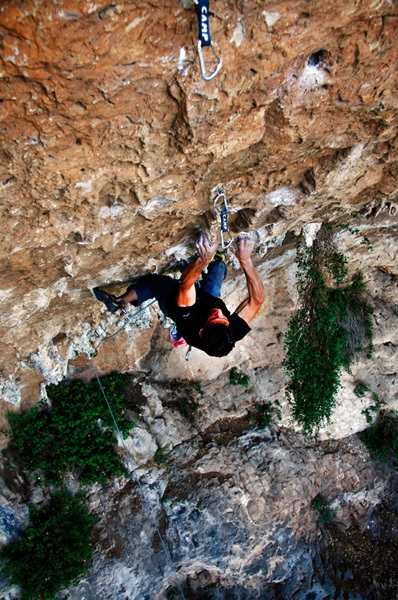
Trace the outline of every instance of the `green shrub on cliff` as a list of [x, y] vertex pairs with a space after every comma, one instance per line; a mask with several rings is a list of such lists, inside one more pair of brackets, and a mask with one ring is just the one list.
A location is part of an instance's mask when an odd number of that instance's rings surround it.
[[315, 509], [318, 514], [318, 518], [317, 523], [320, 524], [327, 524], [331, 522], [333, 518], [334, 514], [334, 510], [330, 507], [326, 499], [322, 495], [318, 494], [311, 502], [311, 506]]
[[395, 413], [381, 415], [376, 422], [370, 427], [358, 434], [360, 439], [364, 443], [375, 459], [379, 459], [386, 463], [391, 462], [398, 471], [398, 415]]
[[88, 514], [81, 497], [74, 498], [67, 492], [56, 492], [47, 506], [39, 511], [33, 506], [30, 507], [30, 524], [19, 540], [11, 543], [1, 551], [1, 558], [5, 561], [2, 570], [11, 583], [21, 586], [22, 591], [20, 596], [21, 600], [29, 600], [36, 599], [41, 600], [52, 599], [60, 589], [76, 581], [77, 577], [86, 572], [88, 562], [91, 558], [93, 549], [90, 545], [91, 529], [97, 518]]
[[236, 385], [240, 385], [246, 388], [248, 388], [250, 383], [250, 377], [242, 372], [241, 372], [235, 367], [233, 367], [230, 372], [230, 384], [236, 386]]
[[[41, 470], [49, 483], [57, 484], [61, 482], [64, 473], [71, 470], [84, 482], [105, 482], [111, 475], [120, 475], [123, 471], [123, 466], [115, 451], [114, 424], [106, 405], [97, 381], [86, 384], [78, 381], [68, 386], [62, 384], [48, 386], [47, 391], [51, 406], [43, 403], [21, 415], [9, 413], [12, 439], [19, 452], [19, 460], [29, 472]], [[130, 377], [118, 373], [102, 378], [101, 382], [120, 429], [124, 435], [134, 426], [133, 422], [126, 420], [126, 411], [123, 404], [124, 394]]]
[[342, 367], [349, 368], [356, 354], [366, 349], [368, 356], [371, 356], [372, 340], [372, 306], [366, 301], [364, 280], [361, 274], [355, 275], [350, 283], [345, 283], [347, 272], [347, 258], [338, 252], [334, 243], [331, 227], [322, 226], [311, 248], [303, 248], [302, 244], [297, 244], [298, 285], [300, 298], [300, 307], [291, 320], [285, 338], [286, 357], [283, 362], [288, 378], [287, 395], [294, 418], [303, 426], [304, 433], [309, 434], [317, 431], [321, 425], [329, 420], [336, 403], [335, 397], [340, 385], [340, 375]]

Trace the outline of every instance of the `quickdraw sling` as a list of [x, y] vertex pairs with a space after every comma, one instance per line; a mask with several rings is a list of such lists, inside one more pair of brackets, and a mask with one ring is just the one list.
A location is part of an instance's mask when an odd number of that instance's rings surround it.
[[[197, 10], [199, 30], [199, 36], [197, 46], [200, 66], [202, 78], [206, 81], [212, 80], [220, 71], [222, 64], [222, 59], [216, 54], [213, 42], [212, 43], [209, 24], [209, 0], [194, 0]], [[210, 47], [217, 61], [217, 67], [209, 74], [206, 73], [206, 67], [202, 49], [207, 46]]]
[[215, 210], [219, 212], [221, 225], [220, 230], [221, 245], [223, 250], [225, 250], [232, 244], [233, 240], [232, 236], [229, 229], [228, 220], [228, 216], [229, 210], [226, 196], [223, 190], [222, 186], [220, 186], [217, 191], [217, 194], [213, 204]]

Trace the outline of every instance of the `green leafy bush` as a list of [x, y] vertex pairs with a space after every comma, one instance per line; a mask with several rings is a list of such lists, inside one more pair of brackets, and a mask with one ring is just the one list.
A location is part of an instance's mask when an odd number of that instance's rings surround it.
[[358, 382], [354, 389], [354, 393], [357, 397], [362, 398], [369, 392], [371, 391], [371, 389], [369, 385], [363, 382]]
[[317, 523], [327, 524], [331, 522], [333, 518], [334, 514], [334, 510], [330, 508], [325, 498], [321, 495], [317, 495], [312, 501], [311, 504], [318, 514], [318, 519]]
[[[18, 449], [21, 462], [29, 472], [42, 470], [48, 482], [56, 484], [60, 483], [65, 472], [73, 469], [83, 482], [105, 482], [110, 476], [124, 473], [123, 466], [115, 451], [114, 423], [110, 415], [97, 381], [88, 383], [76, 382], [70, 385], [51, 385], [46, 389], [52, 406], [42, 403], [21, 415], [9, 413], [12, 440]], [[126, 413], [123, 403], [124, 395], [130, 376], [114, 374], [103, 378], [101, 382], [119, 427], [125, 437], [134, 424], [126, 420]]]
[[169, 462], [169, 456], [171, 451], [168, 443], [165, 447], [159, 447], [156, 451], [154, 457], [154, 462], [157, 466], [165, 468], [168, 466]]
[[341, 367], [349, 368], [355, 355], [366, 348], [369, 355], [371, 351], [373, 307], [366, 301], [363, 277], [359, 274], [353, 277], [351, 283], [345, 284], [344, 280], [347, 274], [347, 258], [337, 251], [333, 239], [331, 227], [322, 226], [311, 248], [303, 248], [301, 244], [297, 244], [298, 285], [301, 303], [298, 311], [291, 319], [285, 338], [286, 357], [283, 362], [288, 378], [287, 389], [287, 396], [294, 417], [303, 427], [304, 433], [309, 434], [317, 431], [321, 425], [329, 420], [336, 403], [335, 397], [340, 385]]
[[383, 415], [376, 421], [374, 425], [359, 433], [359, 437], [374, 457], [385, 462], [392, 462], [398, 471], [398, 416], [394, 413], [388, 413]]
[[282, 418], [279, 401], [276, 401], [276, 405], [269, 401], [268, 401], [261, 405], [257, 403], [254, 404], [254, 408], [256, 409], [256, 413], [250, 417], [250, 422], [255, 423], [260, 427], [267, 427], [270, 425], [272, 417], [276, 415], [278, 420], [281, 420]]
[[241, 385], [246, 388], [248, 388], [250, 383], [250, 376], [246, 375], [241, 372], [235, 367], [233, 367], [230, 372], [230, 381], [231, 385]]
[[54, 598], [59, 590], [75, 582], [77, 578], [87, 570], [87, 565], [92, 556], [93, 549], [90, 545], [91, 530], [93, 525], [97, 520], [95, 516], [89, 515], [81, 497], [73, 498], [69, 492], [56, 492], [47, 506], [39, 511], [32, 505], [29, 510], [31, 522], [21, 538], [5, 547], [1, 552], [1, 558], [6, 560], [2, 570], [12, 583], [22, 587], [21, 600], [28, 600], [37, 599], [44, 600]]

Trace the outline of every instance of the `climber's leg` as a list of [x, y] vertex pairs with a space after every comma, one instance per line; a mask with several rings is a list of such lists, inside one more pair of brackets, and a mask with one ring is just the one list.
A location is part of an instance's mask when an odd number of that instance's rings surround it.
[[217, 252], [213, 260], [207, 267], [207, 273], [204, 273], [200, 282], [201, 289], [216, 297], [221, 298], [221, 287], [227, 273], [227, 268], [224, 254]]
[[176, 294], [178, 289], [179, 283], [177, 280], [171, 277], [153, 274], [149, 274], [141, 278], [127, 288], [126, 293], [116, 299], [119, 301], [124, 302], [124, 304], [131, 303], [136, 306], [140, 305], [147, 300], [154, 298], [158, 301], [160, 308], [165, 315], [165, 316], [170, 317], [167, 306], [167, 302], [171, 294]]

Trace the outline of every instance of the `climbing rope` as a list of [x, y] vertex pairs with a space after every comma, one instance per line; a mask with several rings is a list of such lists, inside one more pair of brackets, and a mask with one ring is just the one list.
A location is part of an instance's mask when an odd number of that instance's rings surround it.
[[[123, 446], [124, 451], [130, 465], [131, 471], [138, 486], [142, 498], [146, 506], [152, 522], [160, 540], [161, 544], [173, 573], [177, 586], [183, 600], [186, 600], [185, 596], [181, 587], [173, 561], [170, 553], [161, 534], [151, 507], [147, 499], [142, 485], [137, 474], [137, 469], [125, 443], [109, 402], [94, 364], [88, 353], [87, 356], [98, 383], [114, 425], [117, 435]], [[132, 319], [147, 309], [156, 302], [156, 298], [136, 311], [126, 319], [122, 327], [118, 329], [115, 333], [102, 339], [94, 350], [97, 352], [100, 345], [105, 341], [114, 337], [122, 331]], [[96, 337], [100, 337], [99, 333], [95, 330]]]
[[[113, 421], [118, 437], [121, 441], [131, 469], [131, 471], [138, 486], [142, 498], [145, 504], [154, 527], [157, 533], [167, 560], [171, 568], [179, 591], [182, 599], [186, 600], [186, 598], [180, 584], [172, 558], [160, 531], [151, 507], [146, 497], [144, 490], [137, 473], [137, 469], [124, 441], [123, 436], [119, 428], [111, 407], [94, 364], [90, 356], [87, 355], [103, 396], [109, 412]], [[149, 307], [146, 305], [142, 310]]]
[[[197, 46], [200, 66], [202, 78], [206, 81], [212, 80], [220, 71], [222, 64], [222, 60], [216, 53], [211, 37], [209, 23], [209, 0], [194, 0], [197, 10], [199, 29], [199, 36]], [[210, 47], [217, 61], [217, 65], [213, 71], [209, 74], [206, 73], [206, 67], [202, 49], [205, 47]]]
[[[115, 333], [102, 339], [96, 347], [95, 350], [97, 351], [99, 347], [103, 342], [112, 338], [119, 334], [127, 325], [129, 322], [139, 314], [148, 308], [157, 301], [155, 299], [150, 302], [128, 317], [122, 327], [118, 329]], [[94, 333], [98, 339], [100, 335], [97, 330], [94, 330]]]

